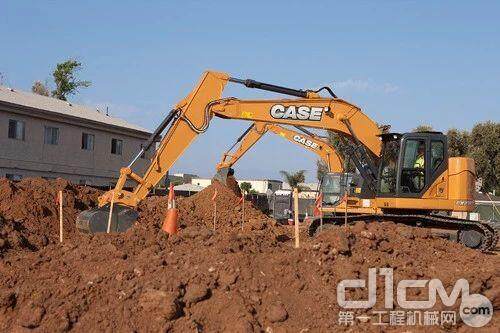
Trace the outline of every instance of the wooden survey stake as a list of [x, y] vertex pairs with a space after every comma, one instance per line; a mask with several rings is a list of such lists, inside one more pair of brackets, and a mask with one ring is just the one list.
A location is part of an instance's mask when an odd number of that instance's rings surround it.
[[215, 232], [216, 226], [217, 208], [217, 204], [216, 199], [218, 193], [216, 188], [212, 197], [214, 213], [213, 211], [213, 229]]
[[294, 222], [295, 242], [295, 248], [299, 248], [300, 247], [300, 243], [299, 234], [300, 233], [299, 228], [299, 206], [298, 201], [299, 203], [298, 193], [298, 189], [294, 187], [293, 191], [294, 203]]
[[62, 244], [63, 240], [63, 192], [61, 191], [60, 190], [58, 194], [59, 208], [59, 231], [60, 235], [59, 239]]

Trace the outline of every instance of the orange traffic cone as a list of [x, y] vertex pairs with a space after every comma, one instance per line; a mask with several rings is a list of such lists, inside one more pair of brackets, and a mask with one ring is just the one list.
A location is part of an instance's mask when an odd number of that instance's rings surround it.
[[177, 233], [178, 229], [178, 211], [175, 204], [175, 195], [173, 187], [173, 184], [171, 184], [169, 189], [168, 206], [167, 214], [165, 218], [162, 226], [162, 230], [170, 235]]

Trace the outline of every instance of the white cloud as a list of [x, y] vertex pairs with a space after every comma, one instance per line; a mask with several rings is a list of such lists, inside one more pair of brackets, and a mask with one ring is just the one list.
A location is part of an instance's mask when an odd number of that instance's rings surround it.
[[399, 87], [390, 83], [384, 83], [383, 87], [383, 91], [386, 93], [390, 93], [397, 92], [399, 89]]

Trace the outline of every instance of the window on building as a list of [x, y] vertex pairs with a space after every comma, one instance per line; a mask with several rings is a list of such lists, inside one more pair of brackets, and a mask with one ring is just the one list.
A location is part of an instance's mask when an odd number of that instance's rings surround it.
[[111, 142], [111, 153], [114, 154], [118, 155], [122, 155], [123, 141], [118, 139], [114, 139], [114, 137]]
[[45, 126], [45, 132], [44, 143], [47, 144], [54, 145], [58, 145], [59, 141], [59, 128]]
[[82, 134], [82, 144], [81, 149], [86, 150], [94, 150], [94, 143], [95, 137], [93, 134], [83, 133]]
[[25, 124], [23, 121], [13, 120], [9, 120], [8, 134], [8, 138], [20, 140], [25, 140]]
[[22, 179], [22, 175], [16, 174], [8, 174], [7, 172], [6, 177], [7, 179], [13, 181], [20, 181]]

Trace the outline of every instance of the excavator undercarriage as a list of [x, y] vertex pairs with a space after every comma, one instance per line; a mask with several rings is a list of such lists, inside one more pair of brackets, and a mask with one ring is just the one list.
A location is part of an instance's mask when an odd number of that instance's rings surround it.
[[451, 240], [456, 241], [470, 248], [476, 249], [485, 252], [490, 251], [495, 249], [498, 239], [498, 233], [490, 222], [477, 221], [455, 218], [448, 216], [429, 214], [392, 214], [388, 213], [380, 214], [355, 214], [349, 213], [346, 215], [339, 213], [338, 215], [326, 216], [322, 218], [317, 217], [312, 220], [308, 228], [308, 234], [312, 237], [326, 228], [332, 225], [351, 225], [360, 221], [369, 222], [375, 222], [390, 221], [395, 223], [399, 223], [411, 226], [433, 229], [433, 232]]

